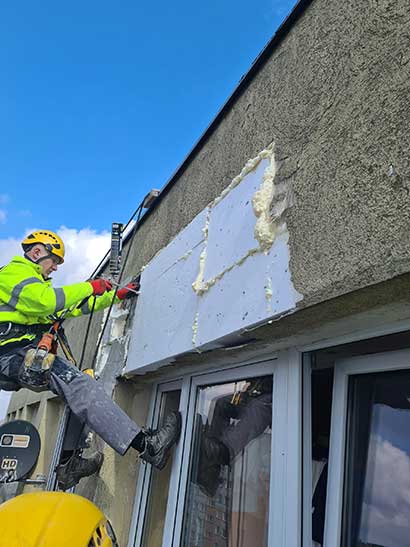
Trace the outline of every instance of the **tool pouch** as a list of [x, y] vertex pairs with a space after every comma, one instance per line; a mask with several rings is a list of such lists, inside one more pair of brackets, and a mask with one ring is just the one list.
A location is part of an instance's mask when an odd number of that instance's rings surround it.
[[55, 359], [55, 354], [51, 353], [46, 350], [37, 348], [32, 348], [27, 351], [24, 361], [21, 366], [19, 372], [19, 381], [22, 386], [38, 392], [47, 390], [49, 385], [50, 375], [51, 368]]

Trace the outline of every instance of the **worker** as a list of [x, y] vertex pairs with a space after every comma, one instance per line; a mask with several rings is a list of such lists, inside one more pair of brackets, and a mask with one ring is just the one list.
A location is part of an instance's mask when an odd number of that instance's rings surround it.
[[[272, 375], [250, 380], [245, 390], [231, 395], [219, 396], [210, 401], [210, 411], [211, 421], [199, 427], [199, 450], [198, 467], [192, 479], [207, 497], [213, 498], [222, 484], [221, 475], [222, 466], [230, 466], [236, 457], [255, 439], [262, 435], [266, 429], [272, 427], [272, 411], [273, 379]], [[323, 412], [323, 398], [311, 396], [313, 401], [320, 401], [312, 409], [312, 547], [319, 547], [323, 544], [328, 470], [330, 424], [327, 420], [329, 415]], [[249, 492], [245, 496], [243, 503], [249, 503], [251, 496]], [[198, 416], [201, 421], [203, 416]], [[257, 449], [261, 449], [260, 444]]]
[[[23, 387], [37, 391], [50, 390], [62, 398], [79, 420], [95, 432], [119, 454], [124, 455], [130, 447], [137, 450], [141, 459], [161, 470], [165, 465], [171, 448], [178, 440], [181, 426], [181, 414], [174, 412], [168, 415], [160, 430], [142, 430], [106, 393], [101, 384], [75, 367], [67, 360], [56, 356], [51, 369], [39, 379], [38, 374], [31, 377], [24, 361], [27, 351], [36, 346], [44, 333], [48, 331], [56, 316], [66, 313], [65, 317], [74, 317], [90, 313], [93, 305], [86, 297], [95, 296], [94, 310], [99, 310], [109, 306], [115, 296], [116, 302], [135, 296], [138, 284], [130, 283], [115, 293], [110, 282], [102, 278], [68, 285], [53, 289], [50, 276], [64, 261], [65, 250], [63, 241], [57, 234], [47, 230], [39, 230], [28, 235], [22, 242], [24, 256], [16, 256], [5, 266], [0, 269], [0, 389], [15, 391]], [[63, 478], [66, 483], [93, 474], [102, 466], [102, 455], [98, 453], [88, 460], [78, 455], [75, 461], [70, 461], [70, 477]]]
[[43, 547], [119, 547], [112, 526], [101, 511], [89, 500], [76, 494], [56, 492], [37, 492], [19, 495], [7, 501], [0, 505], [1, 546], [14, 546], [35, 547], [39, 545]]
[[228, 395], [216, 398], [212, 403], [213, 410], [211, 423], [203, 426], [200, 438], [199, 461], [197, 473], [195, 481], [204, 493], [209, 497], [213, 497], [220, 485], [221, 466], [230, 464], [239, 453], [254, 439], [258, 437], [271, 425], [272, 415], [272, 377], [264, 377], [256, 381], [250, 380], [244, 392], [235, 393], [234, 397]]

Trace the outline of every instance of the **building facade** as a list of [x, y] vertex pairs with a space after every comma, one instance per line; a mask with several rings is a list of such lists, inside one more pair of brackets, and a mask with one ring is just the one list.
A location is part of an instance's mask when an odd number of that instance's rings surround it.
[[[133, 452], [121, 457], [105, 446], [105, 462], [99, 476], [82, 480], [76, 491], [90, 498], [110, 517], [123, 545], [151, 547], [217, 547], [409, 545], [410, 465], [410, 222], [409, 133], [410, 11], [405, 0], [335, 1], [300, 1], [131, 235], [124, 249], [128, 256], [124, 276], [129, 279], [141, 271], [141, 294], [135, 306], [118, 307], [111, 316], [97, 360], [97, 372], [116, 401], [139, 423], [156, 427], [170, 410], [179, 409], [183, 417], [182, 437], [167, 467], [161, 473], [139, 463]], [[58, 402], [46, 395], [29, 402], [37, 406], [37, 424], [47, 432], [43, 450], [43, 473], [54, 441]], [[82, 354], [86, 317], [70, 322], [66, 331], [76, 355]], [[105, 315], [95, 314], [84, 361], [91, 362]], [[212, 438], [229, 449], [229, 466], [208, 449]], [[12, 400], [8, 415], [29, 410], [26, 395], [19, 393]]]

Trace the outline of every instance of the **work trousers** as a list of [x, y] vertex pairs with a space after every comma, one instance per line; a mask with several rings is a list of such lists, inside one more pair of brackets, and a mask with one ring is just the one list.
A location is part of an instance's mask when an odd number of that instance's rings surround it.
[[[215, 404], [210, 432], [211, 435], [221, 441], [228, 449], [230, 454], [230, 458], [233, 458], [245, 448], [249, 442], [261, 435], [272, 422], [272, 392], [264, 393], [256, 397], [249, 397], [245, 403], [236, 407], [230, 404], [231, 396], [220, 397]], [[236, 422], [233, 426], [230, 418], [234, 418]], [[235, 415], [232, 414], [235, 409]]]
[[[121, 455], [125, 454], [133, 440], [142, 429], [107, 395], [100, 383], [78, 369], [65, 359], [56, 357], [51, 370], [48, 385], [44, 387], [44, 391], [49, 390], [62, 398], [76, 417], [84, 424], [99, 435], [105, 442]], [[19, 385], [19, 370], [23, 365], [24, 357], [28, 347], [24, 348], [14, 349], [7, 353], [0, 354], [0, 389], [15, 391], [23, 387], [30, 389], [29, 385]]]

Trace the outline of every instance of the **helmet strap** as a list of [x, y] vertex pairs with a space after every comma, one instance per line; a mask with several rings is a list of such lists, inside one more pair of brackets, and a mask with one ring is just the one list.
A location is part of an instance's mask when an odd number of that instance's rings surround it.
[[[48, 255], [40, 258], [36, 261], [34, 260], [29, 256], [25, 253], [24, 252], [24, 257], [28, 260], [37, 265], [40, 265], [41, 262], [46, 259], [49, 258], [51, 253]], [[45, 281], [52, 279], [49, 277], [45, 277], [42, 273], [42, 277], [44, 278]]]
[[34, 260], [25, 252], [24, 254], [24, 258], [25, 258], [35, 264], [36, 264], [38, 263]]
[[27, 253], [24, 253], [24, 257], [28, 260], [35, 264], [39, 264], [44, 260], [48, 258], [50, 258], [51, 253], [50, 253], [47, 255], [38, 259], [37, 261], [33, 260]]

